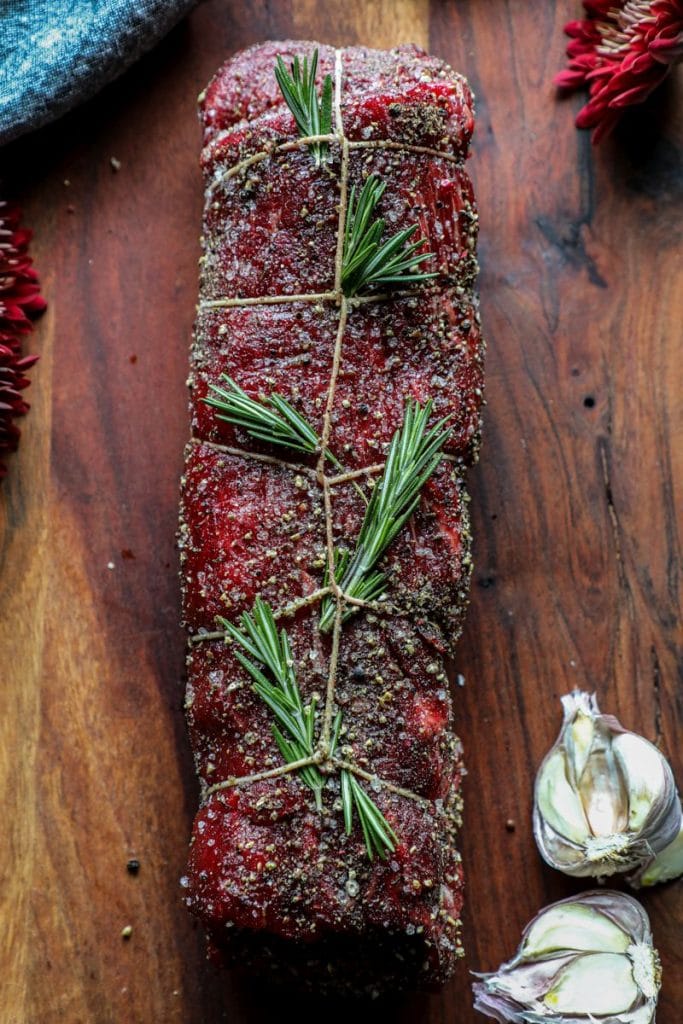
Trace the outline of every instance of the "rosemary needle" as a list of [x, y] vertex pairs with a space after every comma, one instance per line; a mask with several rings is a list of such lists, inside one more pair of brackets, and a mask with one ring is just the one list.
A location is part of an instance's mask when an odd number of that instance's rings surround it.
[[[368, 795], [351, 770], [342, 767], [340, 775], [340, 785], [343, 814], [346, 834], [352, 833], [354, 808], [359, 819], [369, 859], [373, 860], [376, 854], [382, 859], [386, 859], [388, 853], [393, 852], [398, 842], [397, 836], [377, 806]], [[339, 711], [333, 724], [330, 751], [330, 756], [334, 755], [339, 739], [343, 715]]]
[[352, 832], [353, 812], [355, 808], [361, 827], [369, 859], [373, 860], [376, 853], [381, 859], [386, 859], [389, 852], [393, 852], [398, 841], [397, 836], [377, 806], [367, 794], [354, 774], [345, 768], [341, 770], [341, 793], [346, 835]]
[[[227, 386], [209, 385], [214, 394], [202, 400], [217, 410], [217, 418], [243, 428], [252, 437], [273, 445], [285, 447], [308, 454], [315, 454], [321, 450], [320, 439], [308, 421], [279, 393], [274, 392], [259, 402], [249, 397], [239, 385], [228, 375], [222, 373], [221, 378]], [[342, 473], [343, 466], [330, 450], [326, 448], [325, 457]], [[367, 506], [367, 498], [363, 489], [353, 480], [351, 484]]]
[[[209, 385], [214, 394], [204, 399], [205, 403], [217, 409], [217, 418], [243, 428], [253, 438], [309, 454], [313, 454], [320, 450], [320, 441], [317, 434], [305, 418], [299, 414], [283, 396], [275, 391], [259, 402], [249, 397], [239, 385], [228, 375], [222, 373], [221, 378], [225, 383], [225, 387], [214, 384]], [[327, 450], [325, 455], [337, 469], [342, 469], [341, 463]]]
[[[278, 724], [272, 724], [272, 733], [282, 755], [288, 764], [313, 756], [315, 748], [314, 731], [316, 699], [312, 699], [308, 706], [304, 706], [296, 678], [291, 648], [287, 632], [283, 629], [278, 632], [271, 607], [258, 596], [251, 612], [244, 612], [241, 617], [241, 630], [221, 616], [216, 619], [228, 635], [241, 649], [235, 650], [235, 656], [252, 677], [254, 690], [273, 712]], [[324, 779], [314, 764], [298, 769], [302, 779], [314, 792], [317, 809], [322, 809], [321, 795]], [[272, 680], [265, 674], [264, 668]]]
[[417, 230], [416, 224], [403, 229], [383, 243], [381, 239], [386, 226], [383, 218], [373, 219], [376, 208], [386, 189], [386, 184], [373, 174], [367, 178], [356, 202], [356, 186], [351, 188], [345, 225], [341, 285], [345, 296], [352, 297], [371, 286], [412, 285], [436, 277], [437, 273], [417, 272], [418, 265], [434, 254], [428, 252], [418, 252], [426, 240], [421, 237], [407, 245]]
[[[435, 470], [442, 457], [442, 448], [450, 433], [450, 429], [444, 429], [447, 419], [442, 419], [427, 431], [427, 424], [432, 408], [432, 401], [428, 400], [423, 407], [418, 401], [407, 400], [403, 423], [395, 433], [390, 444], [383, 472], [372, 493], [353, 554], [349, 555], [345, 552], [335, 557], [335, 577], [343, 593], [359, 600], [373, 600], [380, 596], [385, 582], [384, 575], [376, 570], [377, 563], [418, 506], [422, 487]], [[321, 631], [329, 631], [334, 620], [334, 600], [328, 596], [322, 603], [320, 625]], [[347, 606], [344, 611], [344, 620], [354, 613], [353, 606]]]
[[[314, 755], [316, 749], [314, 735], [316, 698], [305, 706], [298, 686], [290, 642], [285, 629], [278, 631], [272, 610], [268, 603], [257, 597], [251, 613], [242, 613], [239, 628], [222, 617], [217, 617], [217, 621], [239, 648], [234, 652], [237, 659], [252, 677], [254, 690], [274, 714], [278, 725], [272, 724], [272, 733], [286, 763], [291, 764]], [[352, 832], [354, 809], [360, 825], [370, 860], [377, 854], [383, 859], [396, 848], [397, 837], [379, 809], [350, 770], [345, 768], [341, 772], [341, 797], [346, 833]], [[313, 790], [317, 808], [321, 810], [324, 778], [316, 765], [310, 764], [297, 769], [303, 780]], [[334, 720], [330, 748], [330, 758], [334, 755], [341, 731], [342, 717], [340, 711]]]
[[[300, 137], [305, 137], [330, 134], [332, 125], [332, 77], [328, 73], [324, 79], [320, 99], [318, 96], [315, 83], [318, 61], [318, 48], [313, 53], [309, 67], [308, 59], [305, 55], [302, 62], [295, 56], [289, 71], [279, 54], [276, 59], [275, 77], [286, 103], [293, 115], [298, 128]], [[327, 159], [329, 147], [327, 142], [312, 142], [308, 147], [318, 167]]]

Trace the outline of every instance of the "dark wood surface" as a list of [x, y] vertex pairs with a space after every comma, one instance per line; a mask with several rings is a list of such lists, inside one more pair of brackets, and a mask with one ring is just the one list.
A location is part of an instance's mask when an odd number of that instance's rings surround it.
[[[470, 474], [476, 562], [470, 614], [455, 668], [466, 680], [455, 692], [457, 724], [467, 753], [466, 816], [461, 841], [468, 882], [465, 927], [467, 958], [443, 994], [364, 1006], [297, 1004], [298, 1019], [474, 1022], [468, 970], [491, 969], [514, 951], [522, 925], [542, 906], [581, 887], [541, 866], [528, 823], [534, 770], [559, 729], [559, 696], [574, 686], [597, 690], [603, 706], [662, 746], [683, 783], [680, 599], [680, 489], [683, 472], [680, 330], [682, 297], [680, 159], [683, 91], [678, 78], [597, 150], [571, 124], [579, 100], [557, 103], [550, 80], [563, 61], [562, 24], [580, 10], [574, 1], [518, 0], [239, 3], [217, 0], [203, 4], [151, 54], [84, 108], [1, 154], [7, 189], [21, 200], [36, 234], [34, 252], [50, 307], [30, 343], [40, 352], [21, 449], [0, 492], [0, 771], [5, 825], [1, 857], [0, 1015], [7, 1024], [255, 1023], [291, 1018], [293, 1004], [215, 972], [205, 963], [202, 934], [182, 906], [179, 885], [197, 793], [181, 709], [183, 656], [175, 548], [178, 482], [187, 432], [185, 377], [195, 297], [201, 201], [195, 97], [221, 61], [238, 48], [264, 38], [298, 37], [382, 46], [412, 40], [427, 46], [468, 76], [478, 96], [478, 127], [471, 165], [481, 211], [482, 312], [489, 343], [485, 441], [481, 462]], [[678, 1024], [683, 997], [683, 883], [643, 894], [665, 967], [659, 1024]], [[137, 878], [125, 872], [131, 855], [142, 862]]]

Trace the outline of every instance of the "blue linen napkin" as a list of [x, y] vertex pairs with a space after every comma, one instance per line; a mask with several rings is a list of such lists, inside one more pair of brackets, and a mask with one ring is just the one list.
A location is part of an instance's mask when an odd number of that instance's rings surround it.
[[0, 0], [0, 145], [46, 123], [93, 94], [119, 74], [176, 24], [197, 0]]

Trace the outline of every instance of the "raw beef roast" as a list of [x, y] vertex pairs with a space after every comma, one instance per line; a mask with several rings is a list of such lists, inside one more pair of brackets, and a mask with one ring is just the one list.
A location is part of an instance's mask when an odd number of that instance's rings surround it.
[[[463, 168], [473, 126], [472, 97], [465, 80], [440, 61], [409, 45], [387, 52], [319, 46], [318, 82], [328, 71], [335, 80], [335, 107], [349, 145], [348, 180], [359, 189], [371, 172], [387, 183], [379, 208], [389, 234], [416, 223], [432, 255], [419, 269], [437, 273], [433, 280], [374, 301], [349, 304], [332, 410], [330, 446], [347, 472], [381, 463], [392, 436], [402, 423], [406, 398], [433, 399], [433, 419], [450, 415], [452, 430], [442, 461], [422, 490], [420, 506], [381, 560], [388, 580], [385, 609], [360, 609], [342, 628], [334, 705], [343, 713], [343, 757], [375, 777], [364, 784], [399, 840], [389, 857], [370, 859], [357, 821], [350, 835], [344, 831], [338, 771], [327, 772], [321, 812], [298, 773], [213, 789], [217, 783], [278, 768], [284, 761], [271, 732], [273, 717], [224, 638], [202, 639], [221, 616], [236, 624], [259, 596], [277, 610], [323, 587], [326, 552], [325, 517], [315, 458], [260, 443], [224, 421], [203, 400], [226, 373], [256, 400], [278, 391], [321, 433], [340, 314], [335, 279], [341, 167], [340, 141], [330, 143], [328, 161], [317, 168], [305, 144], [283, 148], [298, 132], [274, 78], [275, 59], [313, 54], [314, 43], [284, 42], [253, 47], [225, 63], [200, 99], [206, 199], [198, 308], [190, 379], [193, 438], [187, 450], [180, 529], [185, 621], [190, 637], [186, 710], [203, 799], [194, 823], [186, 885], [187, 903], [208, 931], [211, 955], [221, 963], [246, 965], [266, 976], [324, 990], [374, 991], [440, 985], [452, 972], [461, 947], [462, 872], [454, 837], [460, 822], [461, 745], [455, 735], [445, 663], [460, 633], [472, 564], [463, 468], [477, 455], [482, 397], [482, 343], [475, 295], [477, 217], [470, 182]], [[312, 602], [284, 620], [304, 701], [320, 695], [318, 717], [322, 717], [331, 651], [330, 634], [319, 632], [320, 606]], [[365, 506], [351, 480], [333, 487], [334, 544], [353, 548]], [[322, 298], [278, 301], [278, 296], [318, 294]]]

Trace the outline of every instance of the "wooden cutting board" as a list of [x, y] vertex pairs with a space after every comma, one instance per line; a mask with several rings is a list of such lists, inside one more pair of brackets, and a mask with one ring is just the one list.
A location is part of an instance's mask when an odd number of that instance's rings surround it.
[[[558, 103], [550, 80], [563, 63], [563, 23], [579, 14], [579, 1], [431, 0], [240, 2], [204, 2], [156, 50], [84, 108], [3, 153], [7, 192], [21, 199], [36, 236], [33, 250], [50, 306], [29, 344], [40, 353], [20, 452], [0, 492], [0, 768], [5, 824], [1, 849], [0, 1016], [8, 1024], [215, 1024], [286, 1020], [474, 1023], [468, 970], [492, 969], [513, 953], [522, 927], [541, 906], [582, 888], [541, 865], [529, 830], [533, 774], [560, 726], [559, 696], [575, 686], [597, 690], [603, 706], [662, 747], [683, 783], [680, 597], [680, 483], [683, 478], [680, 237], [683, 94], [679, 77], [597, 150], [571, 124], [579, 99]], [[179, 885], [197, 792], [182, 713], [183, 654], [174, 535], [183, 447], [188, 434], [185, 381], [195, 297], [201, 201], [195, 97], [224, 58], [256, 40], [290, 37], [387, 46], [412, 39], [465, 72], [477, 93], [479, 121], [471, 165], [481, 211], [482, 313], [489, 344], [485, 440], [481, 462], [470, 474], [476, 563], [469, 620], [457, 657], [456, 716], [469, 767], [462, 849], [468, 879], [464, 961], [443, 994], [356, 1007], [281, 998], [216, 973], [205, 963], [203, 937], [182, 906]], [[683, 1000], [683, 882], [643, 894], [665, 967], [659, 1024], [678, 1024]], [[136, 878], [125, 870], [131, 856], [142, 864]]]

